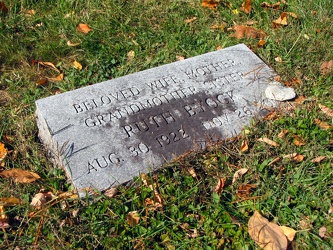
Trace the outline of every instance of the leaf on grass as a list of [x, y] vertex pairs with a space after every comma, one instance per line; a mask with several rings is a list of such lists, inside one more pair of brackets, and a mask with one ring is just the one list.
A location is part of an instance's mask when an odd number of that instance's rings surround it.
[[193, 178], [196, 178], [197, 176], [197, 175], [193, 167], [190, 167], [188, 170], [189, 174], [190, 173]]
[[282, 3], [278, 2], [274, 4], [271, 4], [266, 2], [262, 2], [260, 6], [263, 8], [269, 8], [277, 10], [281, 9], [280, 8], [280, 4]]
[[77, 27], [77, 31], [78, 31], [85, 34], [89, 33], [92, 29], [86, 24], [80, 23]]
[[223, 192], [224, 184], [224, 180], [223, 178], [219, 178], [218, 182], [214, 189], [214, 192], [218, 193], [216, 194], [221, 194]]
[[280, 17], [272, 22], [274, 28], [279, 28], [279, 27], [288, 25], [287, 18], [287, 13], [285, 12], [283, 12]]
[[317, 157], [311, 160], [312, 163], [319, 163], [325, 159], [327, 157], [323, 156], [318, 156], [320, 157]]
[[54, 70], [59, 73], [61, 72], [56, 68], [54, 64], [50, 62], [47, 62], [37, 61], [38, 65], [39, 65], [50, 68]]
[[297, 104], [301, 104], [304, 103], [304, 102], [307, 98], [304, 96], [298, 96], [295, 100], [295, 101]]
[[182, 56], [177, 55], [176, 57], [177, 61], [180, 61], [186, 59]]
[[289, 242], [293, 241], [294, 238], [296, 234], [296, 230], [293, 229], [289, 227], [285, 226], [280, 226], [280, 227], [287, 238]]
[[293, 157], [293, 160], [297, 162], [302, 162], [304, 160], [305, 156], [300, 154], [297, 154], [297, 155]]
[[326, 115], [331, 118], [333, 117], [333, 110], [321, 104], [318, 105], [322, 112]]
[[276, 62], [282, 62], [282, 58], [279, 56], [274, 58]]
[[315, 123], [321, 128], [327, 130], [331, 128], [331, 124], [330, 126], [329, 123], [321, 121], [320, 119], [315, 119]]
[[251, 0], [245, 0], [240, 8], [240, 10], [247, 14], [250, 13], [251, 9], [252, 9]]
[[4, 2], [0, 1], [0, 11], [6, 14], [7, 12], [8, 14], [8, 9]]
[[115, 196], [118, 192], [118, 189], [116, 188], [111, 188], [107, 190], [104, 192], [104, 195], [109, 198], [111, 198]]
[[253, 215], [249, 220], [248, 225], [248, 231], [252, 239], [262, 248], [266, 250], [278, 250], [287, 249], [288, 245], [287, 239], [283, 231], [277, 224], [270, 222], [265, 218], [256, 210]]
[[278, 137], [282, 139], [286, 136], [289, 131], [290, 130], [282, 130], [278, 135]]
[[190, 23], [196, 20], [198, 18], [196, 17], [193, 17], [189, 18], [183, 21], [186, 23]]
[[287, 14], [296, 19], [298, 19], [298, 18], [297, 14], [296, 14], [292, 12], [284, 12]]
[[258, 43], [257, 44], [258, 47], [263, 47], [266, 43], [267, 42], [263, 39], [260, 39]]
[[0, 172], [0, 176], [7, 178], [11, 177], [14, 178], [14, 181], [20, 183], [31, 183], [41, 178], [40, 177], [38, 174], [28, 171], [17, 168], [14, 169], [6, 170], [4, 170]]
[[48, 84], [49, 83], [47, 78], [41, 78], [43, 79], [39, 79], [36, 83], [37, 86], [47, 86]]
[[243, 152], [243, 153], [248, 151], [249, 149], [249, 147], [246, 141], [242, 141], [242, 142], [241, 146], [240, 151]]
[[267, 35], [266, 34], [264, 31], [248, 26], [240, 25], [236, 25], [232, 28], [235, 32], [235, 33], [230, 35], [230, 37], [234, 37], [238, 39], [247, 38], [263, 38]]
[[234, 184], [236, 180], [246, 173], [248, 170], [248, 168], [242, 168], [238, 170], [234, 173], [234, 174], [232, 182], [232, 184]]
[[0, 206], [13, 206], [20, 205], [22, 203], [20, 199], [13, 197], [3, 197], [5, 198], [0, 198]]
[[212, 9], [217, 9], [218, 3], [219, 5], [220, 0], [203, 0], [201, 5], [203, 6], [201, 7], [206, 7]]
[[73, 43], [69, 40], [68, 39], [67, 44], [69, 47], [74, 47], [80, 45], [80, 43]]
[[272, 146], [277, 147], [280, 145], [274, 141], [269, 139], [265, 137], [266, 138], [258, 138], [257, 141], [263, 142], [267, 144]]
[[277, 113], [276, 111], [272, 111], [268, 113], [264, 118], [264, 120], [272, 120], [276, 119], [278, 114]]
[[237, 188], [236, 195], [239, 197], [246, 198], [244, 197], [249, 197], [251, 193], [252, 190], [258, 186], [255, 184], [243, 184], [241, 185]]
[[32, 206], [36, 208], [37, 209], [42, 209], [40, 208], [48, 202], [55, 198], [55, 196], [51, 193], [53, 192], [39, 192], [41, 193], [37, 193], [33, 198], [30, 204]]
[[127, 57], [127, 61], [129, 62], [133, 61], [133, 60], [135, 56], [135, 52], [132, 50], [128, 52]]
[[321, 238], [325, 238], [326, 232], [327, 231], [326, 227], [321, 227], [319, 230], [319, 235]]
[[138, 224], [140, 219], [140, 217], [137, 211], [132, 211], [128, 213], [126, 219], [127, 217], [127, 221], [130, 226], [134, 226]]
[[268, 165], [269, 166], [270, 166], [275, 163], [279, 161], [281, 158], [279, 157], [277, 157], [271, 161]]
[[306, 145], [306, 142], [305, 144], [304, 139], [299, 136], [295, 135], [292, 136], [296, 139], [293, 140], [294, 145], [298, 146], [302, 146]]
[[5, 211], [5, 210], [4, 206], [0, 205], [0, 226], [1, 230], [3, 228], [8, 228], [9, 226], [8, 222], [9, 220], [9, 219]]
[[323, 62], [321, 63], [319, 67], [320, 73], [324, 76], [329, 75], [327, 74], [331, 73], [333, 64], [333, 60], [329, 60], [331, 61]]
[[6, 148], [5, 149], [5, 144], [4, 144], [0, 142], [0, 162], [4, 160], [7, 155], [7, 151], [8, 152]]
[[77, 70], [82, 70], [82, 66], [79, 62], [78, 63], [75, 59], [73, 63], [74, 68], [79, 69]]
[[54, 82], [58, 82], [63, 80], [64, 76], [64, 74], [62, 73], [57, 76], [58, 77], [52, 78], [48, 78], [49, 81]]

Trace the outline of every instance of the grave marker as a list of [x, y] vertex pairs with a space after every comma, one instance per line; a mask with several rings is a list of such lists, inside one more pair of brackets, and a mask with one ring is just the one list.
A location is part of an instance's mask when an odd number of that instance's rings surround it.
[[276, 104], [265, 97], [265, 90], [275, 73], [265, 63], [242, 43], [228, 48], [114, 79], [36, 101], [36, 114], [40, 139], [52, 153], [53, 161], [58, 165], [63, 167], [81, 196], [90, 190], [104, 190], [130, 180], [141, 172], [147, 172], [160, 167], [163, 163], [183, 154], [190, 150], [200, 150], [205, 148], [208, 142], [222, 140], [229, 137], [236, 136], [252, 117], [263, 115], [268, 108]]

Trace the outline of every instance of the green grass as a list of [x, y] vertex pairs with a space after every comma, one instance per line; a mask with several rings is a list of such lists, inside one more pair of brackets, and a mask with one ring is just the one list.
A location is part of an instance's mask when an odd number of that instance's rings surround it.
[[[10, 179], [1, 178], [0, 189], [1, 197], [16, 197], [22, 199], [24, 204], [6, 208], [11, 228], [0, 231], [0, 248], [9, 249], [35, 247], [39, 249], [192, 249], [257, 249], [255, 242], [249, 237], [247, 223], [254, 210], [258, 210], [269, 220], [296, 229], [297, 233], [291, 249], [332, 249], [333, 221], [329, 211], [333, 197], [332, 184], [332, 158], [333, 140], [332, 129], [325, 130], [316, 125], [315, 118], [332, 124], [333, 120], [318, 110], [318, 103], [333, 108], [332, 73], [324, 78], [319, 71], [320, 62], [333, 60], [333, 30], [331, 0], [302, 1], [291, 0], [284, 11], [295, 12], [299, 19], [288, 18], [288, 26], [273, 30], [271, 22], [279, 17], [282, 11], [261, 9], [259, 0], [252, 0], [253, 11], [249, 14], [233, 14], [232, 10], [240, 7], [242, 2], [233, 0], [219, 6], [216, 11], [201, 7], [201, 1], [154, 1], [150, 0], [122, 1], [111, 0], [81, 1], [70, 0], [18, 1], [4, 1], [9, 9], [8, 14], [0, 13], [0, 90], [9, 97], [0, 100], [0, 140], [11, 151], [4, 161], [4, 169], [19, 168], [37, 172], [43, 179], [34, 184], [19, 184]], [[101, 193], [90, 200], [66, 199], [55, 202], [42, 210], [36, 216], [31, 216], [35, 210], [29, 205], [33, 196], [42, 188], [58, 195], [72, 189], [62, 170], [54, 168], [47, 159], [44, 149], [37, 139], [37, 129], [34, 116], [36, 99], [176, 61], [178, 56], [191, 57], [215, 50], [218, 46], [227, 47], [241, 42], [245, 43], [281, 76], [283, 82], [291, 82], [294, 77], [301, 81], [294, 87], [299, 95], [305, 95], [308, 100], [287, 112], [285, 108], [278, 111], [278, 117], [273, 120], [255, 122], [246, 135], [202, 153], [190, 155], [164, 168], [156, 175], [150, 176], [152, 182], [156, 183], [164, 205], [160, 208], [153, 208], [146, 205], [146, 198], [154, 200], [154, 193], [137, 178], [131, 186], [121, 188], [114, 198], [109, 198]], [[241, 24], [250, 20], [258, 21], [255, 27], [267, 32], [266, 43], [263, 48], [256, 47], [258, 40], [246, 38], [239, 40], [228, 36], [233, 32], [226, 30], [236, 23]], [[63, 81], [45, 86], [35, 86], [38, 80], [59, 75], [55, 71], [31, 64], [33, 60], [52, 62], [65, 76]], [[239, 197], [236, 190], [242, 184], [257, 184], [246, 197]], [[295, 152], [306, 157], [300, 162], [286, 158], [269, 165], [272, 160]], [[140, 218], [138, 225], [130, 226], [126, 218], [129, 211], [138, 211]], [[231, 181], [234, 173], [241, 166], [250, 170], [232, 186]], [[212, 192], [220, 177], [226, 180], [224, 191], [219, 195]], [[87, 34], [80, 33], [75, 30], [79, 23], [87, 23], [93, 30]], [[256, 140], [262, 137], [267, 137], [279, 143], [279, 147], [270, 146]], [[248, 152], [241, 154], [239, 150], [243, 139], [251, 146]], [[295, 136], [301, 137], [306, 145], [300, 146], [294, 145]], [[80, 72], [72, 66], [74, 59], [82, 64], [83, 68]], [[225, 23], [225, 30], [212, 30], [210, 26]], [[319, 228], [324, 226], [327, 230], [325, 239], [319, 236]], [[127, 53], [133, 50], [136, 54], [132, 61], [127, 61]], [[326, 156], [319, 164], [310, 161], [319, 156]], [[283, 140], [277, 136], [283, 130], [289, 131]], [[72, 48], [67, 45], [68, 40], [81, 44]], [[193, 177], [189, 171], [193, 167], [197, 175]], [[193, 17], [197, 19], [189, 23], [183, 21]], [[28, 15], [28, 10], [35, 10], [35, 15]], [[282, 62], [274, 61], [277, 56], [282, 57]]]

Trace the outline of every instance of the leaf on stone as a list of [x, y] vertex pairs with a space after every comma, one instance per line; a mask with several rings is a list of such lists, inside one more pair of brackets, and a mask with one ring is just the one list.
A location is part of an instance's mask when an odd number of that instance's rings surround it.
[[241, 184], [237, 189], [236, 194], [238, 197], [245, 198], [250, 196], [252, 190], [258, 186], [255, 184]]
[[272, 22], [274, 28], [279, 28], [279, 27], [288, 25], [287, 17], [287, 13], [285, 12], [283, 12], [280, 17]]
[[79, 62], [78, 63], [75, 59], [73, 63], [74, 68], [79, 69], [77, 70], [82, 70], [82, 66]]
[[33, 198], [30, 204], [32, 206], [36, 208], [36, 209], [40, 209], [48, 202], [55, 198], [55, 196], [51, 193], [53, 192], [39, 192], [41, 193], [37, 193]]
[[82, 23], [80, 23], [77, 27], [77, 31], [78, 31], [85, 34], [89, 33], [92, 29], [86, 24]]
[[74, 47], [80, 45], [80, 43], [73, 43], [69, 40], [68, 39], [67, 44], [69, 47]]
[[140, 219], [140, 217], [138, 213], [138, 211], [132, 211], [128, 213], [126, 219], [127, 217], [127, 221], [130, 226], [134, 226], [138, 224]]
[[246, 173], [248, 170], [248, 168], [242, 168], [238, 170], [234, 173], [234, 174], [232, 182], [232, 184], [234, 184], [236, 180]]
[[8, 9], [4, 2], [0, 1], [0, 11], [6, 14], [8, 13]]
[[214, 189], [214, 191], [215, 193], [220, 194], [223, 192], [224, 184], [224, 180], [223, 178], [219, 178], [219, 179]]
[[321, 121], [320, 119], [315, 119], [315, 123], [321, 128], [327, 130], [331, 128], [331, 125], [329, 123]]
[[280, 5], [281, 3], [279, 2], [272, 4], [266, 2], [262, 2], [260, 6], [263, 8], [269, 8], [273, 9], [278, 10], [280, 9]]
[[54, 82], [58, 82], [63, 80], [64, 76], [64, 74], [62, 73], [57, 76], [58, 77], [52, 78], [48, 78], [49, 81]]
[[4, 144], [0, 142], [0, 162], [4, 160], [7, 155], [7, 151], [8, 152], [6, 148], [5, 149], [5, 144]]
[[285, 226], [280, 226], [280, 227], [287, 238], [289, 242], [292, 242], [296, 234], [296, 230], [292, 229], [292, 228]]
[[40, 177], [38, 174], [28, 171], [17, 168], [14, 169], [6, 170], [4, 170], [0, 172], [0, 176], [4, 177], [5, 178], [9, 178], [9, 177], [13, 178], [15, 182], [22, 183], [31, 183], [41, 178]]
[[247, 152], [249, 149], [249, 147], [246, 141], [245, 140], [243, 141], [242, 142], [240, 150], [242, 153]]
[[333, 117], [333, 110], [321, 104], [318, 105], [322, 112], [326, 115], [331, 118]]
[[203, 0], [201, 6], [202, 4], [202, 7], [210, 8], [211, 9], [215, 9], [213, 10], [217, 9], [218, 5], [220, 1], [221, 0]]
[[325, 238], [327, 229], [325, 228], [327, 227], [322, 227], [319, 229], [319, 233], [318, 233], [321, 238]]
[[249, 26], [239, 25], [234, 25], [234, 27], [232, 29], [235, 31], [234, 34], [231, 34], [230, 37], [234, 37], [238, 39], [247, 38], [254, 38], [254, 39], [258, 38], [263, 39], [266, 35], [267, 34], [263, 31]]
[[263, 142], [267, 144], [272, 146], [277, 147], [280, 145], [274, 141], [269, 139], [265, 137], [266, 138], [258, 138], [257, 141]]
[[19, 205], [23, 202], [21, 200], [15, 197], [2, 197], [4, 198], [0, 198], [0, 206], [14, 206]]
[[251, 9], [252, 9], [251, 0], [245, 0], [240, 8], [240, 10], [247, 14], [250, 13]]
[[319, 70], [322, 75], [325, 76], [331, 73], [332, 72], [333, 60], [329, 60], [331, 61], [322, 62], [319, 67]]
[[127, 61], [129, 62], [133, 61], [133, 60], [135, 56], [135, 52], [132, 50], [128, 52], [127, 57]]
[[288, 241], [283, 231], [277, 224], [270, 222], [265, 218], [256, 210], [253, 215], [249, 220], [248, 225], [248, 231], [251, 237], [259, 246], [265, 250], [282, 250], [287, 249], [288, 245]]
[[311, 160], [312, 163], [319, 163], [325, 159], [327, 157], [323, 156], [319, 156]]

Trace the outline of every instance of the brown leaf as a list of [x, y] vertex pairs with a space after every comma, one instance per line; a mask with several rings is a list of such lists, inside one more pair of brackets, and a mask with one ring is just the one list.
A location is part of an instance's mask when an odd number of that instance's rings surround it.
[[109, 198], [111, 198], [115, 196], [118, 192], [118, 189], [116, 188], [111, 188], [107, 190], [104, 192], [104, 195]]
[[280, 4], [282, 3], [278, 2], [274, 4], [270, 4], [266, 2], [262, 2], [260, 6], [263, 8], [271, 8], [277, 10], [281, 9], [280, 8]]
[[300, 154], [297, 154], [297, 155], [293, 157], [293, 160], [297, 162], [302, 162], [304, 160], [305, 156]]
[[294, 238], [296, 234], [296, 230], [293, 229], [289, 227], [285, 226], [280, 226], [280, 227], [285, 235], [289, 241], [289, 242], [293, 241]]
[[295, 101], [297, 104], [301, 104], [304, 103], [304, 102], [307, 98], [304, 96], [298, 96], [295, 100]]
[[319, 230], [319, 235], [321, 238], [325, 238], [327, 229], [325, 228], [327, 227], [321, 227]]
[[0, 206], [11, 206], [20, 205], [22, 203], [20, 199], [13, 197], [2, 197], [4, 198], [0, 198]]
[[130, 212], [129, 212], [126, 218], [127, 218], [127, 221], [130, 226], [134, 226], [138, 224], [140, 219], [140, 217], [137, 211], [132, 211]]
[[324, 114], [331, 118], [333, 117], [333, 110], [321, 104], [318, 105], [322, 112], [324, 112]]
[[315, 123], [321, 128], [327, 130], [331, 128], [331, 124], [330, 126], [329, 123], [321, 121], [320, 119], [315, 119]]
[[224, 184], [224, 180], [223, 178], [219, 178], [218, 182], [214, 189], [214, 192], [218, 193], [216, 194], [221, 194], [223, 192]]
[[232, 182], [232, 184], [234, 184], [236, 180], [246, 173], [248, 170], [248, 168], [242, 168], [238, 170], [234, 173], [234, 174]]
[[77, 31], [79, 31], [79, 32], [87, 34], [88, 33], [92, 30], [87, 24], [80, 23], [77, 27]]
[[246, 141], [242, 141], [241, 147], [240, 150], [242, 152], [247, 152], [249, 149], [249, 147]]
[[240, 25], [236, 25], [232, 28], [235, 32], [235, 33], [230, 35], [230, 37], [236, 37], [237, 39], [248, 38], [264, 38], [266, 35], [266, 33], [261, 30], [252, 27]]
[[206, 7], [212, 9], [217, 9], [218, 3], [219, 5], [220, 0], [203, 0], [202, 3], [202, 7]]
[[177, 61], [180, 61], [186, 59], [182, 56], [178, 55], [176, 57]]
[[323, 62], [321, 63], [319, 69], [321, 74], [324, 76], [329, 75], [327, 74], [331, 73], [333, 64], [333, 60], [329, 60], [331, 61]]
[[53, 192], [39, 192], [41, 193], [37, 193], [33, 198], [30, 204], [32, 206], [36, 208], [37, 209], [39, 209], [49, 201], [50, 201], [56, 197], [51, 193]]
[[292, 12], [284, 12], [287, 14], [296, 19], [298, 19], [298, 18], [297, 14], [296, 14]]
[[245, 0], [245, 1], [240, 8], [240, 10], [247, 14], [250, 13], [251, 9], [252, 9], [251, 0]]
[[280, 145], [274, 141], [267, 138], [258, 138], [257, 141], [263, 142], [272, 146], [277, 147]]
[[289, 131], [287, 130], [282, 130], [278, 135], [279, 138], [283, 139]]
[[183, 21], [186, 23], [190, 23], [196, 20], [198, 18], [196, 17], [193, 17], [189, 18]]
[[274, 28], [279, 28], [279, 27], [288, 25], [287, 18], [287, 13], [285, 12], [283, 12], [280, 17], [276, 20], [275, 19], [272, 23]]
[[0, 142], [0, 162], [4, 160], [6, 156], [8, 151], [7, 150], [5, 147], [5, 144], [4, 144]]
[[38, 65], [39, 65], [53, 69], [59, 73], [61, 72], [56, 68], [54, 64], [50, 62], [46, 62], [38, 61]]
[[304, 139], [299, 136], [295, 135], [292, 136], [296, 139], [293, 140], [294, 145], [298, 146], [302, 146], [306, 145], [306, 142], [305, 144]]
[[244, 184], [240, 185], [237, 189], [236, 194], [238, 197], [246, 198], [244, 197], [249, 197], [251, 193], [252, 189], [256, 188], [257, 185], [255, 184]]
[[318, 157], [317, 157], [311, 160], [312, 163], [319, 163], [327, 157], [323, 156], [320, 156]]
[[270, 222], [265, 218], [256, 210], [253, 215], [250, 219], [248, 223], [248, 231], [251, 237], [259, 246], [265, 250], [280, 250], [287, 249], [288, 245], [287, 239], [283, 231], [279, 226], [274, 223]]
[[268, 165], [269, 166], [270, 166], [275, 163], [279, 161], [281, 158], [279, 157], [277, 157], [271, 161]]
[[0, 172], [0, 176], [7, 178], [11, 177], [14, 178], [14, 181], [20, 183], [31, 183], [41, 178], [40, 177], [38, 174], [28, 171], [17, 168], [13, 169], [7, 170], [4, 170]]
[[4, 2], [0, 1], [0, 11], [6, 14], [8, 13], [8, 9]]
[[69, 47], [74, 47], [80, 45], [80, 43], [73, 43], [69, 40], [68, 39], [67, 44]]
[[272, 120], [276, 119], [278, 115], [276, 111], [271, 111], [271, 112], [267, 114], [264, 118], [264, 120]]
[[54, 82], [58, 82], [63, 80], [64, 76], [64, 74], [62, 73], [57, 76], [58, 77], [52, 78], [48, 78], [49, 81]]
[[37, 86], [44, 86], [44, 87], [48, 85], [48, 83], [49, 83], [47, 78], [41, 78], [43, 79], [39, 79], [36, 83]]

